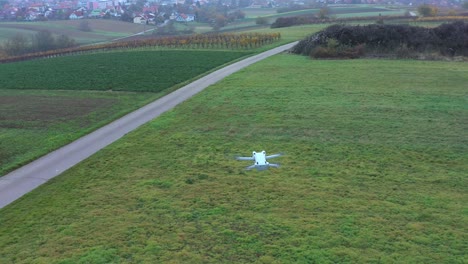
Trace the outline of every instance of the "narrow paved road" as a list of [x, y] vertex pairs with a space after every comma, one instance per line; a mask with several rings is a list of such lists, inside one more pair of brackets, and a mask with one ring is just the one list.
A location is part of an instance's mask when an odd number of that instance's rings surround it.
[[290, 43], [248, 58], [230, 65], [214, 72], [183, 87], [105, 126], [65, 146], [42, 157], [0, 178], [0, 208], [4, 207], [44, 183], [60, 174], [133, 130], [155, 118], [198, 93], [207, 87], [219, 81], [229, 75], [256, 62], [291, 48], [296, 43]]

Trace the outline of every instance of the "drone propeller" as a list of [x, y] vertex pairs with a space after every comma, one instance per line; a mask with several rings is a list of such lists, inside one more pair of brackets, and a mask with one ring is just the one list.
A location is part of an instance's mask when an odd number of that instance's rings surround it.
[[266, 159], [274, 158], [279, 157], [285, 155], [282, 153], [277, 153], [279, 154], [275, 154], [267, 156], [266, 155]]
[[255, 159], [252, 157], [244, 157], [236, 156], [236, 158], [235, 156], [236, 160], [243, 160], [252, 161]]
[[256, 166], [257, 165], [252, 165], [247, 167], [244, 169], [249, 170], [254, 169]]

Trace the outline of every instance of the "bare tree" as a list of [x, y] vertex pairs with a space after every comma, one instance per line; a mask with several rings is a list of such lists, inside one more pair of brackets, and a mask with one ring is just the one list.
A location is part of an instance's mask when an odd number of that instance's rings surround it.
[[419, 14], [424, 17], [432, 16], [436, 16], [438, 12], [438, 8], [437, 7], [426, 4], [425, 4], [418, 6], [418, 8], [417, 9]]
[[269, 23], [269, 22], [268, 18], [264, 17], [260, 17], [260, 16], [256, 18], [256, 24], [259, 25], [265, 25]]
[[69, 37], [70, 36], [64, 35], [59, 35], [61, 36], [57, 37], [55, 43], [57, 48], [66, 48], [71, 47], [76, 45], [76, 43], [74, 39]]
[[44, 51], [54, 49], [56, 46], [54, 37], [50, 31], [46, 30], [41, 30], [34, 35], [32, 39], [32, 49], [35, 51]]
[[27, 53], [30, 49], [31, 47], [29, 42], [25, 35], [21, 34], [22, 33], [18, 33], [11, 38], [7, 40], [3, 47], [4, 52], [10, 56], [15, 56]]
[[220, 14], [217, 14], [213, 22], [213, 28], [214, 30], [218, 30], [223, 27], [227, 25], [227, 19], [224, 15]]

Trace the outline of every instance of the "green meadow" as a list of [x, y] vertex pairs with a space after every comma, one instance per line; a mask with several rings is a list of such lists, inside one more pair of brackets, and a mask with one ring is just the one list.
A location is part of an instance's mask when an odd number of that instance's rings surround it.
[[[464, 263], [467, 258], [467, 223], [468, 117], [467, 97], [468, 65], [463, 63], [432, 61], [378, 60], [316, 60], [288, 54], [281, 54], [255, 64], [210, 87], [200, 94], [135, 131], [0, 211], [0, 263], [315, 263]], [[268, 153], [285, 152], [285, 156], [276, 159], [283, 167], [261, 172], [243, 170], [251, 163], [233, 160], [235, 155], [244, 155], [265, 149]]]

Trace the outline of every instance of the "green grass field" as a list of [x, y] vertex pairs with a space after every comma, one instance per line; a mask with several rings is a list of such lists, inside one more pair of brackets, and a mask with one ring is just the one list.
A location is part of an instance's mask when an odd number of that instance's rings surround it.
[[[190, 80], [228, 62], [248, 54], [248, 52], [210, 51], [177, 51], [162, 50], [158, 51], [136, 51], [103, 53], [36, 60], [14, 63], [0, 64], [0, 175], [68, 143], [113, 120], [175, 89]], [[103, 92], [89, 91], [84, 90], [99, 90]], [[139, 94], [127, 92], [141, 92]], [[114, 91], [127, 91], [122, 93]]]
[[[466, 248], [468, 145], [467, 128], [467, 99], [468, 67], [466, 63], [427, 61], [377, 60], [320, 61], [287, 54], [282, 54], [256, 64], [233, 75], [134, 132], [0, 211], [0, 262], [5, 263], [185, 263], [253, 263], [464, 263], [467, 257]], [[248, 163], [233, 160], [235, 154], [245, 155], [263, 149], [269, 152], [285, 152], [286, 156], [276, 159], [283, 167], [262, 172], [242, 170]]]

